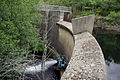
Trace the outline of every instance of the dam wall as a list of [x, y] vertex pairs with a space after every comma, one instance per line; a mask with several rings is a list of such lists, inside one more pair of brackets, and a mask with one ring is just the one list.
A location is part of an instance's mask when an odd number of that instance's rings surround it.
[[[68, 22], [64, 21], [61, 21], [57, 23], [59, 30], [59, 34], [58, 38], [59, 44], [61, 44], [60, 48], [62, 48], [62, 50], [65, 50], [59, 54], [63, 55], [61, 56], [64, 56], [67, 61], [68, 62], [69, 62], [72, 55], [72, 54], [74, 47], [75, 41], [74, 36], [71, 30], [70, 30], [70, 25], [72, 27], [72, 24]], [[68, 28], [64, 26], [68, 26], [69, 28]], [[71, 29], [72, 29], [73, 28], [71, 28]], [[61, 47], [61, 46], [62, 46], [63, 47]], [[63, 52], [64, 52], [64, 53], [63, 54]]]
[[83, 32], [83, 33], [75, 35], [74, 34], [75, 40], [75, 44], [71, 58], [66, 69], [61, 78], [61, 80], [107, 80], [107, 74], [105, 62], [103, 54], [101, 49], [95, 38], [88, 32]]
[[[67, 22], [63, 21], [59, 21], [57, 24], [60, 26], [66, 27], [66, 28], [70, 30], [67, 30], [72, 36], [75, 42], [74, 47], [70, 53], [66, 53], [66, 55], [65, 57], [69, 58], [69, 62], [67, 67], [61, 78], [61, 80], [107, 80], [107, 74], [105, 62], [103, 53], [98, 43], [92, 34], [93, 27], [94, 23], [94, 15], [90, 15], [82, 18], [72, 19], [72, 23], [71, 24]], [[64, 49], [67, 50], [71, 51], [67, 42], [65, 45], [64, 42], [68, 40], [69, 39], [71, 39], [67, 37], [64, 37], [61, 42], [62, 42], [63, 46], [67, 48]], [[59, 32], [59, 34], [64, 34], [66, 33]], [[61, 37], [63, 36], [65, 35], [61, 35]], [[81, 21], [84, 20], [86, 21]], [[88, 24], [88, 28], [87, 26]]]
[[[93, 27], [94, 23], [94, 15], [91, 15], [80, 18], [72, 19], [72, 23], [64, 21], [64, 15], [63, 17], [59, 14], [57, 14], [61, 12], [52, 11], [49, 13], [49, 17], [55, 15], [59, 17], [53, 18], [52, 17], [53, 22], [51, 24], [51, 20], [47, 20], [50, 22], [48, 22], [49, 28], [53, 26], [50, 25], [54, 24], [53, 28], [48, 35], [49, 36], [48, 39], [49, 40], [52, 42], [52, 45], [60, 55], [64, 56], [67, 61], [68, 62], [69, 62], [67, 67], [61, 78], [61, 80], [107, 80], [107, 74], [105, 62], [103, 53], [98, 43], [92, 34]], [[62, 16], [63, 14], [65, 12], [62, 12]]]

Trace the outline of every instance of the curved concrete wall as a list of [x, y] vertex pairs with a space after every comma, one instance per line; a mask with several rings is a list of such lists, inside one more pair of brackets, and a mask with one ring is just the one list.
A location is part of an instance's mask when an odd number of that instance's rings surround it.
[[[65, 59], [69, 62], [71, 57], [72, 56], [73, 48], [74, 48], [74, 44], [76, 43], [74, 42], [74, 37], [70, 29], [70, 30], [66, 27], [62, 25], [58, 24], [58, 27], [59, 27], [59, 37], [58, 37], [58, 42], [59, 42], [59, 44], [61, 44], [61, 46], [58, 47], [63, 49], [62, 50], [65, 50], [59, 54], [62, 54], [63, 56], [65, 56]], [[66, 57], [66, 56], [68, 56]], [[68, 26], [69, 27], [69, 26]], [[60, 50], [61, 50], [61, 49]]]
[[[49, 26], [50, 27], [52, 27], [54, 22], [54, 26], [52, 30], [50, 31], [48, 39], [52, 42], [53, 45], [52, 46], [56, 49], [58, 53], [64, 55], [67, 61], [69, 62], [67, 67], [64, 73], [61, 78], [61, 80], [107, 80], [107, 74], [105, 62], [103, 54], [101, 49], [95, 38], [91, 35], [94, 23], [94, 15], [88, 16], [81, 18], [73, 19], [71, 23], [63, 21], [62, 21], [61, 17], [60, 17], [63, 12], [57, 11], [57, 12], [52, 11], [49, 13], [49, 17], [53, 16], [55, 15], [59, 17], [53, 18], [52, 17], [52, 22], [53, 22], [52, 24], [50, 19]], [[56, 21], [61, 21], [57, 23], [57, 25], [56, 26]]]
[[75, 39], [75, 46], [73, 51], [72, 56], [66, 69], [63, 75], [62, 76], [61, 80], [107, 80], [107, 76], [106, 67], [103, 54], [101, 49], [95, 38], [88, 32], [83, 32], [83, 33], [76, 35], [74, 35]]
[[[59, 27], [59, 39], [58, 39], [62, 46], [63, 46], [64, 50], [65, 54], [64, 52], [65, 57], [68, 61], [69, 63], [64, 73], [61, 78], [61, 80], [107, 80], [107, 74], [105, 62], [103, 54], [101, 49], [98, 43], [94, 37], [88, 32], [85, 32], [75, 35], [72, 34], [72, 31], [69, 22], [67, 25], [67, 22], [63, 21], [61, 21], [57, 23]], [[74, 43], [75, 40], [75, 45]]]

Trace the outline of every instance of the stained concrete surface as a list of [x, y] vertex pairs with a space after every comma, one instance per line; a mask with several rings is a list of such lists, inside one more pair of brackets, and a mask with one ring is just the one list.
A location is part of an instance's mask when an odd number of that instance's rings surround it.
[[73, 51], [72, 56], [68, 65], [61, 79], [62, 80], [107, 80], [107, 76], [106, 67], [103, 54], [101, 49], [95, 38], [88, 32], [84, 32], [80, 34], [74, 35], [75, 39], [75, 46]]
[[76, 34], [84, 32], [88, 32], [92, 34], [94, 22], [94, 15], [88, 15], [90, 16], [86, 16], [78, 18], [72, 19], [72, 24], [73, 28], [72, 26], [73, 30], [73, 34]]

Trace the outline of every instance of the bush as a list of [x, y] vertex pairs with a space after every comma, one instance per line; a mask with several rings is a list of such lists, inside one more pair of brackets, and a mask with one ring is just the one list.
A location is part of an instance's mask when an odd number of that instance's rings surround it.
[[34, 47], [38, 44], [36, 44], [38, 41], [37, 37], [38, 35], [36, 32], [36, 28], [34, 24], [39, 23], [40, 21], [40, 19], [41, 15], [37, 12], [37, 8], [36, 7], [38, 6], [36, 6], [39, 0], [11, 0], [13, 1], [9, 0], [3, 0], [1, 1], [0, 2], [0, 6], [1, 4], [0, 11], [1, 11], [0, 16], [0, 23], [1, 21], [0, 26], [0, 51], [1, 53], [6, 52], [6, 53], [9, 52], [13, 52], [13, 50], [18, 50], [22, 48], [22, 49], [32, 47]]
[[[0, 64], [0, 79], [2, 76], [3, 80], [5, 77], [11, 77], [10, 73], [11, 74], [13, 75], [15, 74], [17, 70], [15, 69], [19, 69], [18, 66], [23, 65], [25, 59], [26, 62], [25, 63], [29, 62], [29, 60], [26, 60], [28, 58], [25, 56], [30, 56], [31, 51], [29, 50], [35, 51], [42, 50], [42, 45], [41, 41], [40, 36], [36, 31], [36, 27], [35, 24], [37, 24], [41, 22], [41, 14], [39, 13], [38, 12], [37, 8], [40, 1], [43, 1], [41, 0], [1, 0], [0, 3]], [[15, 68], [13, 69], [11, 71], [11, 68]], [[32, 54], [31, 56], [33, 56]]]
[[94, 12], [92, 11], [85, 11], [79, 12], [81, 11], [76, 11], [76, 13], [74, 13], [72, 17], [75, 18], [86, 16], [94, 14]]
[[110, 14], [108, 16], [111, 22], [116, 22], [120, 24], [120, 11], [118, 12], [110, 12]]

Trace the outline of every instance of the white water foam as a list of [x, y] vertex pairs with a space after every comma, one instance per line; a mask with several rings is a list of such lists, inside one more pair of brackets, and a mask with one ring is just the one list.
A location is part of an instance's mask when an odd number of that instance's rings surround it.
[[[30, 66], [25, 69], [26, 74], [27, 73], [31, 73], [40, 72], [41, 70], [41, 63], [35, 66]], [[57, 61], [55, 60], [49, 60], [51, 61], [46, 61], [45, 64], [45, 70], [46, 70], [53, 65], [57, 63]]]

